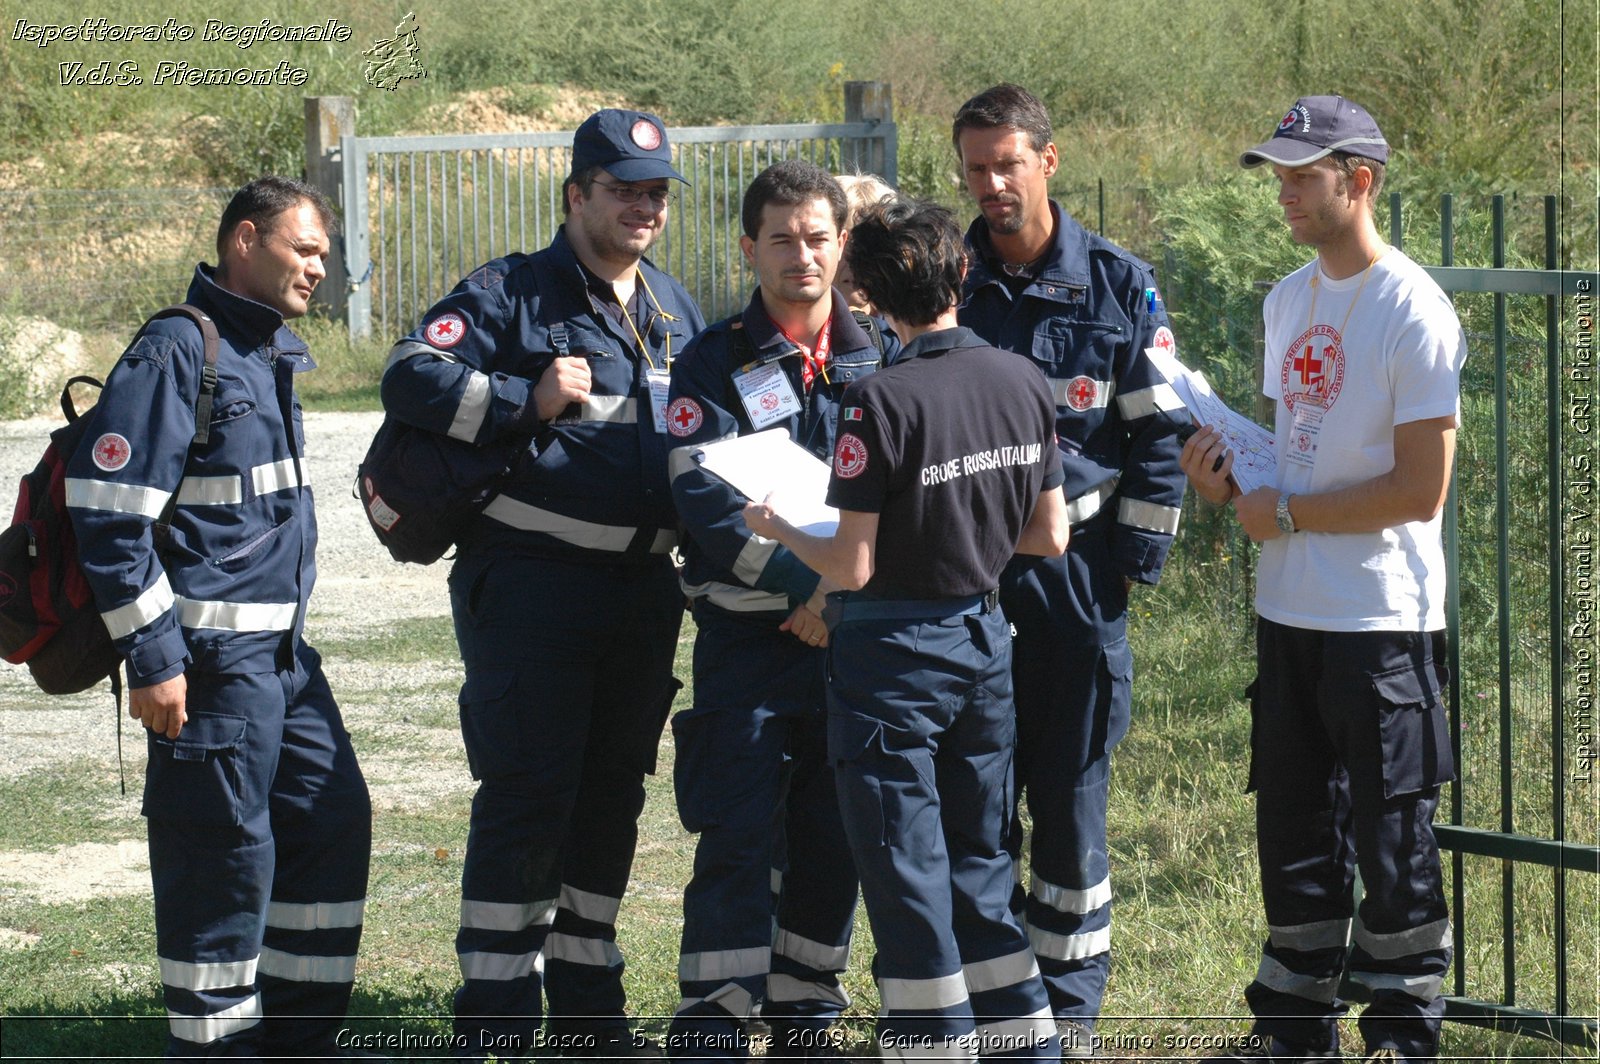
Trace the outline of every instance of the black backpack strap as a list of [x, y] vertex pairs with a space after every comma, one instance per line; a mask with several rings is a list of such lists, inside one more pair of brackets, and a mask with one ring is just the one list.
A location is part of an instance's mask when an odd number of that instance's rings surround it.
[[885, 342], [880, 329], [871, 316], [853, 307], [850, 311], [856, 322], [868, 335], [877, 350], [879, 364], [881, 365], [885, 356]]
[[[218, 381], [217, 365], [220, 345], [219, 335], [214, 322], [205, 312], [190, 304], [185, 303], [166, 307], [152, 315], [135, 335], [135, 341], [157, 320], [180, 316], [189, 318], [199, 329], [203, 342], [203, 362], [200, 385], [195, 406], [195, 433], [186, 452], [184, 465], [185, 469], [196, 446], [205, 444], [209, 439], [209, 429]], [[163, 545], [175, 510], [178, 493], [174, 490], [157, 522], [155, 534], [158, 545]]]

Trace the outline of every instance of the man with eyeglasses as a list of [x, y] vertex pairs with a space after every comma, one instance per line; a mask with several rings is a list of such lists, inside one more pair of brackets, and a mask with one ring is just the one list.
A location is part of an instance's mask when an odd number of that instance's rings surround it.
[[[472, 807], [457, 950], [464, 981], [455, 998], [456, 1031], [480, 1059], [490, 1049], [502, 1059], [540, 1052], [608, 1058], [657, 1055], [660, 1049], [628, 1029], [615, 922], [634, 854], [645, 775], [654, 771], [659, 736], [678, 684], [671, 675], [683, 604], [671, 560], [676, 522], [666, 476], [666, 405], [669, 365], [705, 321], [689, 293], [642, 256], [666, 228], [670, 180], [678, 180], [661, 120], [652, 114], [606, 108], [587, 119], [575, 134], [571, 171], [563, 187], [564, 223], [546, 250], [493, 260], [468, 276], [392, 351], [381, 389], [386, 410], [409, 423], [479, 446], [527, 442], [497, 494], [464, 534], [450, 578], [451, 602], [466, 673], [459, 708], [470, 769], [479, 786]], [[548, 998], [550, 1022], [540, 1041], [541, 992]]]

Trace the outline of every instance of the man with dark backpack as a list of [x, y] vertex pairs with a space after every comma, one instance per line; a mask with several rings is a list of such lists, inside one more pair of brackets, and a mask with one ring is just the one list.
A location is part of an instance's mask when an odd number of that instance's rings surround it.
[[319, 660], [301, 635], [315, 573], [316, 528], [293, 375], [314, 367], [304, 344], [284, 323], [303, 314], [320, 279], [336, 219], [319, 192], [299, 182], [268, 176], [239, 189], [225, 210], [218, 229], [219, 265], [199, 265], [186, 300], [214, 323], [220, 344], [214, 367], [207, 364], [201, 330], [182, 316], [159, 318], [142, 331], [118, 362], [66, 468], [65, 497], [96, 606], [127, 672], [130, 714], [148, 729], [149, 759], [142, 811], [147, 818], [159, 958], [172, 1056], [339, 1056], [333, 1040], [348, 1005], [364, 908], [371, 835], [369, 794]]

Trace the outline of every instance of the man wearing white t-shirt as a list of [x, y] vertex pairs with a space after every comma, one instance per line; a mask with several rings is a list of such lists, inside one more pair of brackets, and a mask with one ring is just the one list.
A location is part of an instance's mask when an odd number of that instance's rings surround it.
[[[1250, 786], [1256, 793], [1258, 849], [1269, 936], [1246, 997], [1256, 1018], [1252, 1048], [1231, 1059], [1338, 1059], [1339, 984], [1348, 962], [1349, 976], [1371, 996], [1359, 1024], [1370, 1061], [1436, 1059], [1443, 1003], [1438, 994], [1451, 957], [1451, 934], [1433, 825], [1440, 785], [1455, 777], [1442, 697], [1446, 575], [1440, 532], [1454, 449], [1465, 338], [1449, 300], [1421, 267], [1380, 238], [1372, 216], [1389, 149], [1371, 115], [1343, 97], [1314, 96], [1297, 100], [1269, 141], [1241, 155], [1245, 168], [1271, 163], [1292, 237], [1316, 249], [1316, 259], [1283, 280], [1266, 299], [1265, 393], [1276, 402], [1278, 486], [1241, 494], [1229, 477], [1233, 459], [1216, 430], [1204, 427], [1185, 446], [1180, 463], [1199, 494], [1217, 504], [1231, 502], [1246, 533], [1262, 544], [1258, 580], [1258, 678], [1250, 690], [1253, 717]], [[1352, 902], [1357, 866], [1363, 887], [1359, 912]]]

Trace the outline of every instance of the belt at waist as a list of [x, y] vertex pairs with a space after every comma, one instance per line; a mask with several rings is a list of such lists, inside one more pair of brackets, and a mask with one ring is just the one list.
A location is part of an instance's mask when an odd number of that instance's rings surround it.
[[840, 623], [875, 620], [941, 620], [976, 614], [989, 614], [999, 607], [999, 590], [992, 590], [979, 595], [931, 600], [885, 600], [829, 596], [824, 618], [830, 628]]

